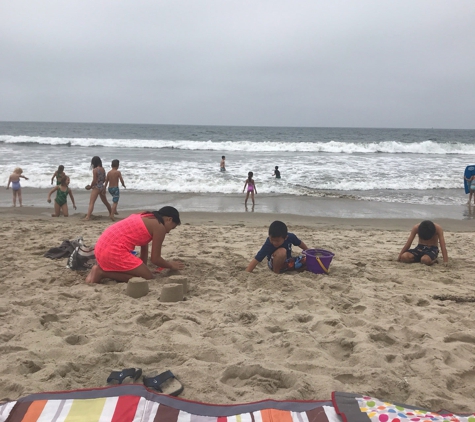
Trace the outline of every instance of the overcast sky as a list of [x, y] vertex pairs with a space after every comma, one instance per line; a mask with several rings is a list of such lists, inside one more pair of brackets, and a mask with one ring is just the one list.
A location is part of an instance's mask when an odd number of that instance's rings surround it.
[[0, 121], [42, 121], [279, 126], [475, 128], [475, 0], [469, 0], [174, 0], [0, 0]]

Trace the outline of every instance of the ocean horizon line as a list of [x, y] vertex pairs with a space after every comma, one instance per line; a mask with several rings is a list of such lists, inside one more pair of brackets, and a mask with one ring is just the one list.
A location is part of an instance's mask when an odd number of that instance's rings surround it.
[[194, 127], [245, 128], [282, 128], [321, 129], [359, 129], [404, 130], [431, 130], [464, 131], [470, 131], [475, 130], [475, 126], [472, 128], [459, 128], [439, 127], [435, 126], [429, 127], [395, 127], [373, 126], [312, 126], [302, 125], [304, 126], [294, 125], [291, 126], [287, 125], [248, 125], [226, 124], [211, 124], [171, 123], [154, 123], [120, 122], [106, 122], [66, 121], [32, 120], [0, 120], [0, 123], [52, 124], [69, 124], [92, 125], [113, 125], [136, 126], [173, 126]]

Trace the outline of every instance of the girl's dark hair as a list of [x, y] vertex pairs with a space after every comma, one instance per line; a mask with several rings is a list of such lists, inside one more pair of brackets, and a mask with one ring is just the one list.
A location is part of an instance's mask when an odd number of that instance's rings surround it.
[[167, 206], [163, 207], [157, 211], [153, 211], [151, 212], [160, 223], [164, 224], [163, 216], [164, 217], [171, 217], [173, 222], [180, 226], [181, 223], [179, 213], [177, 209], [171, 206]]
[[99, 156], [94, 156], [91, 161], [91, 168], [103, 167], [102, 166], [102, 162]]

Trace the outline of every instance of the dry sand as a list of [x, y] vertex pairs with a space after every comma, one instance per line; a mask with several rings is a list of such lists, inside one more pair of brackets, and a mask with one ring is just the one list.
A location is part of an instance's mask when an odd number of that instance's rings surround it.
[[[146, 374], [171, 369], [186, 386], [182, 398], [213, 403], [249, 402], [264, 399], [329, 399], [332, 391], [354, 392], [433, 409], [446, 408], [458, 412], [475, 410], [475, 303], [435, 300], [434, 295], [451, 295], [463, 298], [475, 297], [473, 247], [475, 239], [474, 221], [438, 221], [445, 229], [450, 262], [447, 268], [440, 264], [430, 267], [397, 263], [396, 258], [415, 220], [344, 220], [261, 214], [182, 214], [183, 224], [167, 236], [163, 250], [165, 258], [183, 258], [190, 288], [184, 302], [166, 304], [159, 302], [160, 290], [171, 274], [165, 270], [151, 284], [148, 296], [133, 299], [125, 295], [126, 284], [112, 282], [91, 286], [84, 283], [85, 274], [66, 269], [66, 259], [53, 261], [42, 256], [48, 249], [82, 234], [87, 244], [94, 244], [101, 231], [111, 223], [106, 217], [96, 217], [89, 223], [80, 221], [81, 215], [56, 219], [39, 216], [44, 209], [0, 209], [0, 353], [0, 398], [14, 399], [35, 392], [103, 386], [110, 371], [139, 366]], [[330, 275], [316, 275], [309, 272], [273, 275], [262, 262], [251, 275], [243, 270], [265, 240], [268, 224], [277, 218], [290, 223], [288, 227], [309, 245], [335, 251]]]

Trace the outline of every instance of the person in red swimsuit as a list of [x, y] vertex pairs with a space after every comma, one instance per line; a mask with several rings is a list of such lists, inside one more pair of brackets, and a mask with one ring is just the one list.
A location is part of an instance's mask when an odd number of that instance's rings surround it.
[[[151, 241], [152, 245], [150, 258], [152, 263], [160, 267], [179, 270], [184, 268], [184, 263], [179, 261], [167, 261], [161, 255], [162, 244], [166, 235], [180, 224], [179, 212], [173, 207], [166, 206], [157, 211], [134, 214], [108, 227], [100, 236], [95, 246], [95, 256], [97, 261], [86, 278], [86, 283], [98, 283], [105, 278], [126, 282], [133, 277], [140, 277], [148, 280], [154, 278], [152, 273], [147, 265], [148, 259], [148, 246]], [[137, 246], [141, 247], [140, 257], [134, 255], [130, 252]]]

